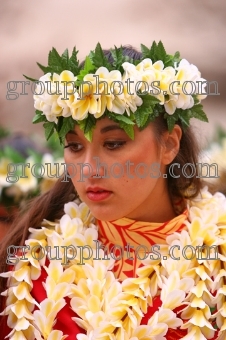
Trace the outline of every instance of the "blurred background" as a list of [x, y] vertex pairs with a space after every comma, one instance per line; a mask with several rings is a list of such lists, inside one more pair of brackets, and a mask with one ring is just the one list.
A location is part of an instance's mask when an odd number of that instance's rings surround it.
[[[220, 0], [125, 0], [85, 0], [39, 0], [38, 2], [30, 0], [9, 0], [0, 2], [1, 61], [0, 78], [0, 128], [7, 129], [10, 134], [14, 133], [33, 134], [37, 144], [41, 144], [44, 139], [42, 124], [32, 125], [31, 121], [34, 114], [33, 101], [31, 87], [27, 86], [27, 95], [21, 95], [15, 100], [6, 100], [7, 83], [12, 80], [17, 81], [24, 80], [23, 73], [37, 79], [43, 74], [36, 64], [36, 60], [46, 66], [49, 51], [53, 46], [62, 54], [66, 47], [71, 52], [74, 45], [80, 52], [79, 57], [80, 61], [99, 41], [104, 48], [108, 48], [122, 44], [130, 44], [139, 49], [140, 43], [150, 46], [153, 40], [162, 40], [168, 53], [172, 54], [177, 50], [181, 51], [181, 56], [197, 66], [206, 80], [218, 82], [218, 91], [220, 95], [210, 96], [202, 102], [209, 119], [209, 124], [194, 121], [195, 130], [201, 145], [212, 150], [212, 142], [219, 143], [214, 145], [215, 151], [224, 148], [222, 141], [226, 135], [226, 121], [225, 116], [226, 98], [225, 94], [226, 84], [226, 48], [225, 44], [226, 28], [226, 0]], [[16, 92], [22, 92], [21, 84], [17, 84]], [[222, 130], [216, 130], [219, 125]], [[1, 129], [3, 137], [5, 132]]]

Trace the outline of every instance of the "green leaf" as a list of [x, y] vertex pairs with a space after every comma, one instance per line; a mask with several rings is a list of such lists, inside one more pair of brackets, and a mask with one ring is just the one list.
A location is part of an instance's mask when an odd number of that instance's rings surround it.
[[43, 157], [42, 154], [40, 154], [32, 149], [28, 149], [26, 150], [28, 154], [28, 155], [32, 157], [33, 158], [35, 163], [41, 163], [42, 157]]
[[47, 142], [49, 138], [50, 138], [54, 131], [55, 123], [53, 122], [47, 122], [43, 124], [43, 125], [45, 129], [45, 137], [47, 140]]
[[24, 77], [29, 80], [33, 82], [38, 82], [38, 80], [27, 76], [23, 74]]
[[46, 67], [37, 62], [37, 64], [39, 67], [44, 73], [45, 74], [51, 72], [52, 74], [52, 68], [48, 66]]
[[157, 46], [156, 42], [154, 41], [153, 40], [152, 47], [151, 45], [149, 56], [150, 54], [149, 58], [154, 59], [155, 57]]
[[58, 74], [65, 70], [64, 65], [64, 63], [61, 57], [55, 48], [52, 48], [52, 51], [49, 52], [48, 62], [49, 66], [53, 71], [54, 72]]
[[152, 44], [151, 48], [149, 49], [144, 45], [142, 43], [141, 48], [143, 58], [141, 59], [150, 58], [154, 64], [157, 61], [162, 60], [164, 64], [164, 68], [165, 67], [171, 66], [174, 67], [174, 62], [176, 62], [180, 61], [180, 56], [179, 52], [177, 52], [173, 55], [170, 55], [166, 53], [163, 43], [160, 40], [158, 44], [157, 45], [155, 41]]
[[155, 56], [157, 60], [162, 60], [163, 62], [163, 64], [165, 60], [167, 55], [164, 47], [162, 42], [160, 40], [156, 48], [156, 51]]
[[[63, 150], [61, 140], [57, 132], [54, 132], [54, 133], [47, 142], [46, 145], [51, 151], [51, 155], [52, 154], [54, 159], [62, 158], [63, 156]], [[59, 122], [59, 119], [58, 120]]]
[[3, 151], [4, 155], [14, 163], [23, 163], [25, 162], [25, 158], [17, 151], [11, 147], [10, 146], [6, 146]]
[[68, 49], [65, 49], [65, 50], [62, 55], [61, 57], [62, 61], [62, 64], [65, 70], [68, 70], [69, 66], [69, 56]]
[[180, 52], [179, 51], [175, 52], [175, 53], [173, 58], [174, 62], [179, 62], [181, 60], [180, 56]]
[[153, 111], [157, 106], [159, 102], [159, 100], [153, 96], [152, 96], [148, 94], [147, 95], [143, 95], [142, 98], [143, 102], [141, 106], [137, 108], [137, 109], [134, 115], [135, 115], [135, 117], [136, 123], [139, 128], [142, 128], [147, 125], [146, 124], [148, 120], [151, 121], [153, 121], [155, 117], [157, 117], [159, 113], [158, 110]]
[[125, 60], [125, 58], [123, 54], [122, 46], [119, 48], [117, 48], [116, 45], [114, 49], [111, 49], [111, 53], [113, 58], [113, 65], [114, 69], [119, 70], [121, 70], [122, 65]]
[[113, 69], [112, 65], [110, 64], [105, 56], [101, 46], [99, 42], [96, 46], [95, 51], [91, 53], [89, 57], [91, 58], [93, 65], [97, 68], [102, 67], [106, 67], [109, 71]]
[[133, 123], [134, 117], [134, 116], [132, 113], [130, 117], [124, 116], [126, 115], [115, 114], [106, 110], [105, 113], [106, 116], [113, 121], [120, 124], [121, 123], [123, 123], [127, 125], [135, 125], [134, 121]]
[[195, 94], [193, 97], [194, 101], [194, 105], [199, 104], [200, 101], [199, 100]]
[[59, 135], [59, 133], [63, 125], [64, 119], [64, 118], [65, 117], [62, 116], [58, 117], [57, 125], [56, 126], [56, 130]]
[[[134, 60], [132, 60], [134, 59], [126, 55], [125, 57], [124, 55], [124, 58], [125, 62], [129, 62], [130, 63], [135, 64]], [[139, 62], [140, 62], [140, 61], [139, 60]]]
[[130, 117], [123, 116], [125, 115], [114, 114], [106, 110], [106, 112], [105, 113], [108, 118], [118, 123], [119, 123], [119, 125], [127, 134], [131, 139], [134, 139], [134, 129], [133, 127], [135, 124], [132, 120], [134, 117], [133, 113]]
[[[154, 63], [159, 60], [163, 60], [163, 64], [167, 58], [168, 55], [167, 55], [164, 47], [162, 42], [160, 40], [158, 44], [154, 41], [152, 44], [151, 48], [149, 50], [145, 45], [141, 45], [141, 49], [143, 56], [143, 58], [150, 58], [152, 61]], [[169, 62], [169, 57], [168, 60]]]
[[79, 72], [79, 62], [77, 58], [78, 51], [77, 51], [75, 47], [74, 46], [71, 57], [69, 59], [69, 70], [75, 75], [77, 75]]
[[80, 82], [81, 79], [82, 81], [85, 76], [86, 75], [94, 71], [95, 69], [93, 64], [92, 63], [91, 59], [88, 57], [86, 57], [84, 67], [80, 72], [77, 78]]
[[170, 67], [168, 66], [174, 67], [174, 62], [173, 58], [175, 58], [171, 55], [167, 55], [165, 59], [164, 66], [165, 67]]
[[194, 106], [190, 109], [192, 116], [193, 117], [202, 121], [207, 122], [208, 122], [208, 118], [203, 110], [203, 108], [202, 104], [198, 104]]
[[126, 124], [130, 125], [134, 125], [135, 123], [129, 118], [123, 115], [117, 114], [115, 116], [115, 121], [120, 122], [124, 122]]
[[85, 138], [90, 142], [92, 142], [92, 138], [93, 132], [94, 127], [92, 127], [92, 129], [85, 133], [84, 134]]
[[89, 114], [87, 118], [83, 120], [78, 122], [79, 126], [84, 133], [85, 134], [86, 134], [95, 127], [96, 121], [95, 117], [93, 115]]
[[38, 124], [36, 123], [42, 122], [47, 120], [45, 115], [44, 115], [42, 111], [36, 110], [35, 112], [36, 114], [32, 121], [33, 124]]
[[93, 60], [93, 59], [95, 56], [95, 52], [94, 51], [90, 51], [89, 55], [88, 56], [91, 60], [92, 62]]
[[150, 114], [151, 113], [145, 112], [146, 113], [139, 111], [137, 112], [135, 112], [135, 117], [136, 123], [139, 128], [142, 128], [146, 123]]
[[66, 136], [66, 135], [70, 130], [74, 130], [74, 125], [75, 127], [76, 122], [73, 118], [72, 116], [64, 118], [63, 119], [63, 123], [61, 128], [59, 132], [59, 137], [61, 137], [61, 138]]
[[142, 58], [144, 58], [142, 59], [149, 58], [150, 52], [149, 48], [142, 44], [141, 45]]
[[143, 124], [140, 128], [140, 130], [142, 130], [146, 128], [149, 124], [149, 123], [154, 121], [156, 118], [157, 117], [159, 116], [159, 112], [158, 110], [154, 110], [152, 114], [147, 115], [147, 119], [145, 123], [143, 123]]
[[121, 122], [120, 120], [119, 125], [127, 134], [133, 141], [134, 139], [134, 129], [133, 125], [127, 124], [122, 121]]
[[176, 120], [174, 118], [171, 114], [171, 116], [169, 115], [167, 115], [167, 124], [169, 132], [171, 133], [175, 125]]
[[4, 138], [10, 135], [10, 131], [9, 130], [5, 128], [0, 126], [0, 139], [3, 138]]
[[182, 122], [182, 126], [183, 128], [187, 128], [189, 125], [190, 120], [192, 116], [191, 117], [190, 110], [184, 110], [180, 109], [179, 111], [178, 109], [178, 117], [181, 121]]
[[141, 106], [139, 106], [136, 112], [138, 111], [145, 112], [152, 112], [154, 107], [159, 103], [159, 100], [155, 97], [151, 95], [147, 94], [146, 94], [142, 96], [142, 100], [143, 102]]

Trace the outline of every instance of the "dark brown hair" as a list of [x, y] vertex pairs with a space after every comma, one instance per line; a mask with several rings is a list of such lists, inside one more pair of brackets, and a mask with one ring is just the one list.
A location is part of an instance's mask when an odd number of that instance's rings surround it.
[[[68, 182], [62, 182], [60, 178], [52, 190], [34, 199], [29, 205], [26, 214], [18, 215], [9, 232], [0, 244], [0, 272], [3, 272], [7, 270], [6, 260], [7, 254], [6, 249], [11, 245], [23, 245], [28, 236], [28, 230], [30, 227], [35, 228], [39, 228], [43, 219], [54, 220], [61, 217], [63, 213], [64, 204], [75, 199], [77, 196], [75, 189], [70, 179]], [[187, 163], [191, 163], [195, 165], [198, 161], [198, 148], [193, 134], [190, 128], [183, 132], [180, 144], [180, 149], [172, 163], [180, 163], [180, 168], [176, 167], [174, 169], [174, 174], [180, 177], [176, 178], [172, 177], [168, 171], [168, 186], [170, 195], [178, 197], [189, 197], [197, 195], [201, 187], [201, 180], [195, 176], [187, 178], [183, 175], [182, 170], [183, 166]], [[155, 125], [156, 137], [161, 143], [161, 136], [167, 129], [166, 120], [164, 119], [162, 114], [151, 124]], [[129, 46], [127, 46], [123, 48], [123, 54], [139, 61], [142, 57], [142, 54]], [[3, 278], [0, 278], [0, 291], [3, 291], [6, 286], [6, 283]], [[108, 50], [104, 52], [109, 61], [113, 62], [111, 52]], [[3, 310], [3, 299], [1, 299], [0, 309]], [[191, 192], [188, 191], [189, 188], [193, 188]], [[187, 174], [189, 174], [189, 168], [187, 168]]]

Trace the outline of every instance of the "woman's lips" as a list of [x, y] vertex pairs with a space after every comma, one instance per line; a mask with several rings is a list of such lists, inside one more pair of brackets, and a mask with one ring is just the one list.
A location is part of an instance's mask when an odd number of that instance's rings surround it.
[[100, 190], [92, 189], [94, 190], [90, 189], [90, 191], [88, 188], [87, 192], [87, 196], [90, 200], [95, 201], [100, 201], [108, 198], [112, 193], [112, 191], [110, 191], [99, 189]]

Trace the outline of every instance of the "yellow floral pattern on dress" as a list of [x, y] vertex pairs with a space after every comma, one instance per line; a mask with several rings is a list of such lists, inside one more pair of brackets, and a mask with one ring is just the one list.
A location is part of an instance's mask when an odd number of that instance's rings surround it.
[[[155, 223], [136, 221], [128, 218], [124, 218], [110, 222], [106, 221], [97, 221], [98, 227], [98, 238], [105, 247], [107, 253], [109, 254], [112, 250], [114, 254], [112, 255], [116, 260], [113, 271], [116, 277], [122, 280], [126, 279], [128, 277], [135, 277], [137, 268], [139, 268], [141, 264], [141, 260], [150, 255], [147, 253], [152, 253], [152, 249], [154, 251], [153, 258], [157, 258], [161, 252], [158, 246], [161, 245], [166, 244], [166, 236], [175, 232], [179, 232], [186, 227], [185, 226], [184, 222], [187, 218], [188, 211], [184, 211], [184, 212], [170, 221], [163, 223]], [[125, 249], [123, 253], [118, 248]]]

